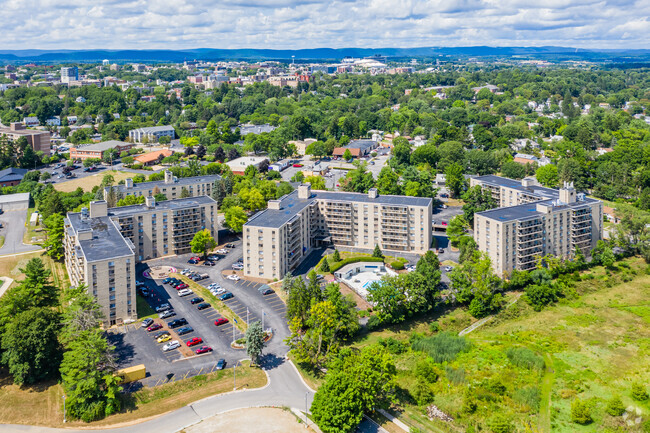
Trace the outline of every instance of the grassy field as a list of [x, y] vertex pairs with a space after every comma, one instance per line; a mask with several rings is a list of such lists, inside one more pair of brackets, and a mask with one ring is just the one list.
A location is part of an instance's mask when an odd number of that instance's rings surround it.
[[[473, 319], [462, 309], [440, 311], [427, 317], [361, 336], [353, 345], [360, 346], [383, 341], [394, 354], [398, 373], [398, 403], [392, 409], [405, 423], [422, 431], [451, 432], [490, 431], [489, 424], [495, 414], [502, 414], [512, 423], [513, 431], [523, 432], [528, 424], [539, 432], [594, 432], [598, 431], [641, 432], [640, 427], [626, 427], [623, 417], [613, 417], [605, 413], [606, 402], [614, 395], [620, 395], [624, 405], [638, 407], [644, 420], [650, 418], [650, 405], [632, 400], [630, 390], [631, 384], [637, 382], [647, 386], [650, 382], [650, 277], [644, 261], [635, 258], [627, 260], [614, 273], [598, 268], [584, 272], [575, 284], [575, 294], [540, 312], [534, 312], [525, 302], [523, 298], [482, 327], [466, 336], [469, 349], [435, 365], [439, 378], [429, 385], [433, 404], [454, 418], [454, 422], [430, 421], [425, 414], [425, 406], [418, 406], [416, 399], [421, 382], [415, 372], [417, 367], [428, 355], [410, 348], [414, 336], [431, 337], [439, 333], [435, 330], [457, 332], [472, 323]], [[570, 406], [576, 397], [589, 403], [593, 422], [583, 426], [571, 422]], [[527, 354], [535, 363], [524, 364], [514, 351]], [[476, 404], [473, 412], [468, 402]]]
[[30, 208], [27, 210], [27, 214], [25, 226], [26, 227], [23, 238], [23, 242], [26, 244], [32, 244], [32, 237], [41, 240], [45, 240], [46, 236], [42, 223], [42, 221], [39, 221], [39, 225], [35, 226], [30, 225], [30, 218], [32, 214], [36, 209], [34, 208]]
[[40, 257], [44, 260], [48, 258], [42, 255], [42, 252], [35, 252], [35, 253], [19, 255], [7, 256], [0, 258], [0, 275], [9, 277], [15, 280], [21, 279], [24, 275], [19, 269], [24, 267], [31, 258]]
[[[10, 379], [5, 375], [0, 377], [0, 423], [25, 424], [54, 427], [76, 427], [115, 426], [131, 423], [137, 420], [162, 414], [182, 407], [195, 401], [214, 395], [232, 391], [233, 377], [233, 369], [228, 369], [216, 372], [170, 383], [153, 388], [144, 388], [130, 395], [122, 412], [93, 423], [87, 424], [79, 421], [62, 423], [62, 398], [63, 394], [61, 386], [55, 383], [44, 384], [38, 387], [29, 387], [21, 388], [12, 384]], [[237, 379], [238, 388], [256, 388], [264, 386], [267, 382], [267, 377], [262, 370], [255, 368], [238, 368]]]
[[71, 192], [80, 187], [86, 192], [92, 191], [93, 187], [100, 185], [105, 174], [109, 174], [113, 175], [116, 184], [121, 180], [133, 177], [133, 173], [124, 172], [113, 170], [104, 170], [101, 172], [93, 175], [64, 182], [54, 184], [55, 189], [62, 192]]
[[136, 307], [137, 311], [138, 319], [143, 319], [149, 317], [153, 318], [157, 317], [157, 315], [152, 307], [148, 303], [145, 298], [144, 298], [138, 294], [136, 297]]

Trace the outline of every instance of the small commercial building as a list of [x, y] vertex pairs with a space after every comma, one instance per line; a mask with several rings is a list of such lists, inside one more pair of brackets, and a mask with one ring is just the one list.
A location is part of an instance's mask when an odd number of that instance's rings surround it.
[[81, 145], [70, 149], [70, 158], [74, 160], [79, 159], [79, 160], [94, 159], [101, 159], [106, 150], [116, 149], [120, 152], [127, 151], [133, 147], [134, 144], [115, 140], [101, 142], [85, 145]]
[[173, 155], [173, 151], [166, 149], [162, 149], [164, 150], [160, 150], [139, 155], [134, 157], [134, 161], [143, 165], [148, 166], [155, 165], [161, 162], [165, 158]]
[[19, 184], [22, 180], [25, 175], [28, 171], [27, 169], [17, 168], [11, 167], [0, 171], [0, 186], [4, 187], [9, 186], [14, 186]]
[[254, 166], [257, 170], [263, 161], [268, 161], [268, 157], [251, 157], [247, 156], [245, 157], [240, 157], [226, 163], [232, 172], [237, 175], [243, 175], [245, 171], [249, 166]]
[[[30, 193], [17, 193], [15, 194], [0, 195], [0, 209], [3, 211], [29, 209]], [[34, 212], [35, 214], [38, 212]]]
[[333, 150], [333, 155], [342, 157], [345, 153], [346, 150], [349, 150], [351, 154], [354, 158], [364, 157], [370, 154], [374, 150], [378, 148], [378, 142], [371, 140], [366, 139], [364, 140], [352, 140], [347, 146], [343, 147], [338, 147]]

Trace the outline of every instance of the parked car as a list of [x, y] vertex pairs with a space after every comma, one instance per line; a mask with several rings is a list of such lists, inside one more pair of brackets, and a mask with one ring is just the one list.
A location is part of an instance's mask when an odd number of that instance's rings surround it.
[[217, 289], [215, 288], [220, 288], [221, 286], [217, 283], [212, 283], [207, 286], [208, 290]]
[[320, 274], [317, 274], [316, 276], [316, 280], [319, 281], [323, 279], [324, 279], [324, 275]]
[[293, 164], [294, 169], [295, 168], [298, 168], [303, 167], [303, 164], [295, 163], [297, 164]]
[[200, 297], [194, 297], [196, 298], [192, 298], [190, 301], [191, 304], [196, 304], [200, 303], [204, 301], [204, 299]]
[[229, 322], [229, 320], [225, 318], [221, 317], [223, 318], [216, 319], [214, 323], [216, 327], [217, 326], [223, 325]]
[[196, 354], [200, 354], [207, 353], [212, 351], [212, 348], [208, 346], [203, 346], [195, 350]]
[[235, 274], [230, 274], [232, 275], [228, 275], [226, 278], [233, 281], [238, 281], [242, 278]]
[[159, 318], [164, 319], [175, 316], [176, 314], [174, 310], [169, 310], [159, 313]]
[[182, 275], [187, 275], [191, 273], [192, 272], [191, 269], [187, 268], [183, 269], [180, 273]]
[[145, 328], [149, 326], [153, 323], [153, 319], [149, 318], [145, 318], [147, 319], [144, 319], [141, 325], [141, 327]]
[[163, 343], [168, 341], [171, 340], [171, 335], [167, 334], [161, 336], [155, 340], [159, 343]]
[[157, 340], [165, 335], [169, 335], [170, 334], [169, 331], [163, 331], [154, 335], [154, 339]]
[[200, 274], [197, 276], [197, 280], [194, 281], [199, 281], [210, 278], [209, 277], [209, 274], [206, 273]]
[[136, 280], [135, 287], [137, 288], [145, 286], [145, 283], [142, 281]]
[[187, 289], [187, 288], [178, 291], [178, 296], [181, 297], [190, 295], [194, 293], [191, 289]]
[[215, 251], [217, 252], [215, 253], [222, 254], [228, 254], [229, 251], [227, 249], [223, 248], [220, 249]]
[[450, 272], [454, 269], [450, 266], [447, 266], [443, 269], [447, 272]]
[[200, 311], [211, 307], [212, 306], [208, 303], [207, 303], [204, 302], [197, 305], [197, 309]]
[[213, 261], [217, 261], [221, 258], [219, 256], [212, 254], [207, 257], [209, 259], [207, 260]]
[[216, 365], [215, 368], [217, 370], [221, 370], [225, 368], [226, 362], [224, 358], [218, 360]]
[[155, 308], [155, 311], [159, 313], [167, 310], [171, 309], [171, 307], [169, 303], [165, 303]]
[[226, 289], [225, 289], [221, 287], [210, 290], [212, 291], [211, 292], [211, 293], [216, 296], [221, 294], [226, 293]]
[[168, 351], [179, 348], [180, 346], [180, 345], [179, 341], [175, 340], [168, 343], [164, 346], [163, 347], [163, 351]]
[[163, 285], [164, 284], [168, 284], [173, 280], [175, 279], [171, 277], [168, 277], [162, 280]]
[[204, 266], [215, 266], [215, 263], [213, 261], [207, 260], [204, 262]]
[[175, 286], [176, 291], [177, 290], [183, 290], [188, 288], [189, 286], [189, 285], [185, 283], [181, 283]]
[[[150, 293], [148, 289], [146, 287], [142, 287], [144, 288], [137, 289], [137, 292], [141, 294], [144, 297], [148, 297]], [[1, 224], [0, 226], [1, 228]]]
[[187, 334], [193, 332], [193, 328], [190, 326], [185, 326], [183, 327], [178, 329], [176, 332], [179, 336]]
[[226, 248], [234, 248], [236, 247], [235, 244], [231, 243], [227, 243], [229, 244], [226, 244]]
[[266, 288], [261, 291], [262, 296], [263, 295], [269, 295], [275, 293], [273, 289], [269, 288]]
[[439, 255], [440, 254], [444, 253], [444, 249], [443, 248], [439, 248], [438, 251]]
[[184, 318], [180, 318], [167, 323], [168, 327], [171, 329], [173, 329], [188, 324], [187, 320]]
[[230, 267], [234, 270], [243, 270], [244, 267], [243, 264], [235, 263]]
[[150, 332], [155, 331], [162, 328], [163, 327], [162, 325], [158, 323], [155, 323], [146, 328], [148, 332]]
[[192, 264], [198, 264], [199, 261], [198, 260], [190, 259], [189, 259], [187, 263]]
[[192, 338], [186, 342], [186, 345], [189, 347], [199, 344], [203, 342], [202, 338], [198, 337], [194, 337]]
[[219, 296], [219, 299], [222, 301], [228, 300], [229, 299], [234, 298], [234, 295], [230, 292], [226, 292]]

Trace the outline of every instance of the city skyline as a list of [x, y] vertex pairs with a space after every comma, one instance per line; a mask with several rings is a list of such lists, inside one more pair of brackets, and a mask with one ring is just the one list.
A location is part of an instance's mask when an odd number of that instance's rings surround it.
[[[650, 33], [650, 3], [632, 0], [616, 1], [573, 0], [566, 2], [544, 0], [533, 4], [521, 1], [465, 0], [450, 3], [440, 0], [420, 1], [372, 0], [357, 1], [287, 0], [235, 0], [230, 2], [210, 1], [197, 5], [184, 1], [131, 1], [101, 0], [94, 2], [54, 2], [50, 0], [33, 0], [24, 2], [0, 1], [0, 6], [5, 12], [25, 16], [23, 20], [9, 20], [0, 39], [0, 49], [184, 49], [202, 47], [233, 49], [250, 48], [286, 49], [358, 47], [362, 48], [444, 46], [568, 46], [580, 48], [614, 49], [618, 48], [637, 49], [650, 47], [643, 35]], [[34, 32], [33, 27], [43, 23], [39, 27], [42, 31]]]

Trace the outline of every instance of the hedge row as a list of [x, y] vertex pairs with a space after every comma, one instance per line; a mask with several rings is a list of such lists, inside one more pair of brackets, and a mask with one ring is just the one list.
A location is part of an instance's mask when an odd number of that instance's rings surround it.
[[333, 264], [330, 263], [330, 272], [333, 273], [342, 267], [348, 264], [360, 262], [384, 262], [383, 258], [374, 257], [370, 256], [362, 256], [364, 257], [359, 257], [347, 258]]

